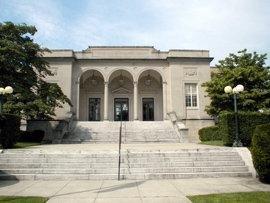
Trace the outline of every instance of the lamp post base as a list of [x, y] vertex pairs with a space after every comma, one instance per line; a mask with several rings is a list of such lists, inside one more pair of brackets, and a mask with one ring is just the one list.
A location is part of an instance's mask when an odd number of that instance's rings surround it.
[[243, 147], [243, 145], [241, 141], [239, 140], [235, 140], [233, 144], [233, 147]]

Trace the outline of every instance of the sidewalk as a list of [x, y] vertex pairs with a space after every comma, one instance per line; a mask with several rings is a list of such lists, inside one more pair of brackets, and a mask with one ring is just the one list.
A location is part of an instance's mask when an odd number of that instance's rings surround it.
[[50, 199], [47, 203], [87, 203], [91, 202], [100, 203], [123, 203], [121, 202], [134, 203], [141, 202], [146, 203], [150, 202], [157, 203], [164, 203], [191, 202], [184, 196], [217, 193], [239, 192], [262, 191], [270, 191], [270, 185], [262, 184], [258, 180], [251, 178], [198, 178], [194, 179], [162, 180], [128, 181], [123, 180], [121, 181], [112, 180], [96, 181], [0, 181], [0, 196], [38, 196], [49, 197]]

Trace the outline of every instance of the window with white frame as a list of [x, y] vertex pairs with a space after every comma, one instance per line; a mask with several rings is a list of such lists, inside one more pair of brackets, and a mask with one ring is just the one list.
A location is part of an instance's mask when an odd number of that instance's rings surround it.
[[186, 83], [185, 86], [185, 93], [186, 107], [198, 107], [198, 103], [197, 88], [197, 84], [195, 83]]

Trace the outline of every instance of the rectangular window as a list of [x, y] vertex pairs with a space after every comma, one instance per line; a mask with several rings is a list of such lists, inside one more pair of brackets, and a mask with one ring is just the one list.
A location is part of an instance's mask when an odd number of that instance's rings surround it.
[[193, 83], [186, 83], [185, 86], [185, 95], [186, 107], [197, 107], [198, 105], [197, 98], [198, 100], [197, 91], [197, 84]]

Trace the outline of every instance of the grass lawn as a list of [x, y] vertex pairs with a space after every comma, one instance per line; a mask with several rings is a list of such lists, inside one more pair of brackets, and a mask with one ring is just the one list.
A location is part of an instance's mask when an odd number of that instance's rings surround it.
[[14, 146], [13, 148], [27, 148], [28, 147], [40, 145], [42, 143], [28, 142], [17, 142]]
[[192, 196], [188, 196], [189, 199], [194, 203], [269, 203], [270, 201], [270, 192], [242, 192], [240, 193], [230, 193], [218, 194], [204, 195]]
[[5, 203], [3, 202], [8, 203], [45, 203], [48, 199], [49, 198], [39, 197], [16, 197], [4, 196], [0, 196], [0, 203]]
[[220, 146], [224, 146], [223, 141], [221, 140], [214, 140], [212, 141], [204, 141], [199, 144], [203, 144], [208, 145]]

